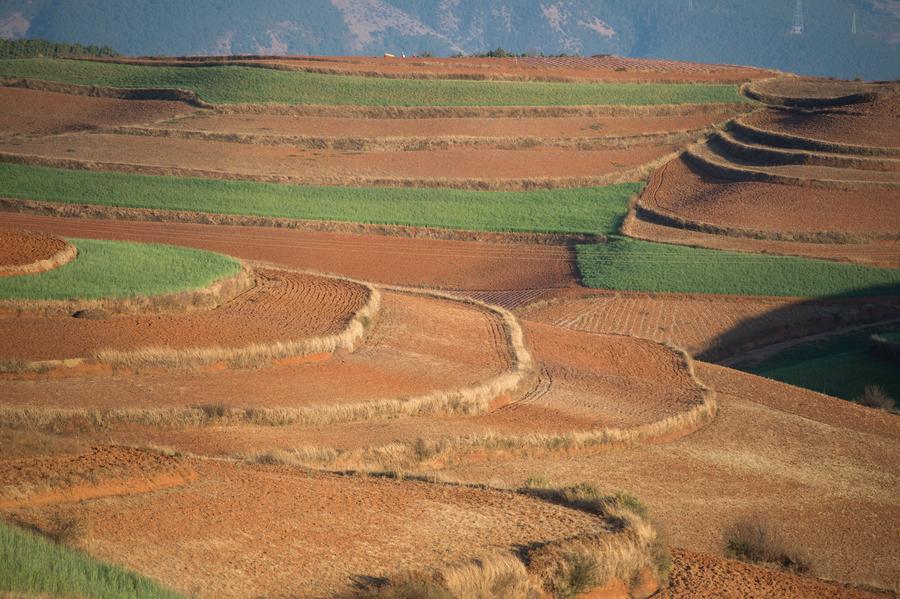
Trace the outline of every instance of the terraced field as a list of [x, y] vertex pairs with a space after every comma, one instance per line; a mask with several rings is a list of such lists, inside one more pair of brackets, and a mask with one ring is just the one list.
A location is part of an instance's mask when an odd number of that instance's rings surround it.
[[[893, 596], [897, 589], [898, 463], [897, 415], [723, 367], [799, 354], [822, 337], [891, 330], [900, 316], [900, 253], [896, 246], [897, 158], [891, 119], [897, 118], [893, 86], [799, 80], [749, 68], [598, 57], [506, 59], [235, 58], [0, 61], [0, 106], [11, 105], [0, 121], [0, 315], [0, 563], [0, 593], [114, 596], [130, 584], [140, 597], [492, 597]], [[808, 563], [806, 574], [724, 560], [733, 523], [749, 517], [770, 523], [785, 552]], [[801, 383], [814, 371], [801, 359], [790, 362]]]

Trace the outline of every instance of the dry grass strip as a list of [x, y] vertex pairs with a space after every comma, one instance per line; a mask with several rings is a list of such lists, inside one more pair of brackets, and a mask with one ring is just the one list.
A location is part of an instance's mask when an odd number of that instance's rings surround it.
[[[458, 389], [436, 391], [422, 396], [345, 404], [276, 408], [245, 408], [221, 406], [204, 406], [162, 409], [85, 410], [73, 409], [0, 408], [0, 425], [18, 429], [59, 430], [77, 429], [102, 430], [117, 424], [135, 424], [170, 428], [222, 424], [253, 424], [275, 426], [295, 424], [320, 425], [343, 422], [428, 415], [473, 415], [487, 412], [497, 397], [513, 394], [535, 374], [533, 359], [525, 344], [523, 332], [516, 318], [507, 310], [468, 298], [464, 299], [436, 291], [417, 290], [403, 287], [383, 286], [384, 290], [445, 300], [472, 306], [500, 318], [510, 357], [511, 369], [478, 384]], [[135, 367], [149, 365], [182, 365], [185, 360], [205, 360], [207, 354], [184, 352], [152, 354], [146, 357], [140, 353], [124, 358], [113, 353], [98, 356], [118, 366]], [[345, 279], [368, 287], [374, 291], [367, 306], [371, 312], [356, 315], [358, 326], [351, 324], [345, 332], [354, 342], [361, 338], [378, 306], [371, 307], [378, 290], [358, 281]], [[287, 344], [278, 344], [274, 350], [264, 346], [247, 353], [234, 355], [238, 366], [256, 366], [260, 360], [272, 360], [280, 346], [295, 350]], [[31, 364], [31, 371], [41, 371], [42, 365]], [[230, 356], [214, 354], [217, 362]], [[20, 364], [6, 367], [18, 366], [21, 373], [24, 367]]]
[[173, 313], [214, 309], [242, 294], [255, 286], [255, 281], [251, 268], [242, 263], [242, 267], [236, 275], [215, 281], [212, 285], [201, 289], [193, 289], [164, 295], [88, 300], [0, 300], [0, 309], [32, 315], [57, 316], [78, 314], [81, 318], [106, 318], [114, 315], [131, 314]]
[[355, 187], [440, 188], [493, 191], [576, 188], [597, 187], [642, 180], [663, 164], [675, 157], [678, 153], [672, 153], [647, 163], [629, 169], [594, 176], [572, 177], [496, 178], [475, 179], [463, 178], [425, 178], [346, 176], [335, 177], [325, 176], [304, 176], [249, 174], [190, 168], [47, 157], [34, 155], [0, 152], [0, 162], [77, 170], [116, 172], [159, 176], [188, 177], [287, 184]]
[[723, 236], [764, 240], [827, 244], [858, 244], [867, 243], [877, 240], [900, 240], [900, 233], [884, 232], [849, 233], [838, 231], [804, 232], [774, 231], [718, 225], [695, 219], [690, 219], [670, 212], [656, 206], [654, 199], [659, 192], [663, 182], [663, 177], [656, 177], [655, 184], [648, 185], [643, 194], [636, 196], [631, 203], [629, 215], [634, 214], [642, 220], [664, 226]]
[[[0, 277], [9, 276], [19, 276], [23, 275], [36, 274], [49, 271], [69, 263], [77, 257], [78, 252], [76, 247], [72, 243], [67, 243], [65, 247], [49, 258], [22, 265], [0, 265]], [[0, 303], [0, 309], [4, 305]]]
[[762, 129], [746, 123], [741, 118], [737, 118], [728, 123], [728, 129], [743, 137], [766, 145], [819, 152], [868, 156], [900, 156], [900, 148], [881, 147], [845, 144]]
[[255, 461], [284, 463], [311, 468], [335, 470], [373, 471], [390, 470], [418, 470], [428, 468], [438, 468], [464, 461], [473, 454], [501, 457], [526, 457], [530, 458], [600, 451], [671, 440], [694, 432], [714, 420], [718, 410], [715, 392], [700, 381], [695, 372], [693, 360], [682, 350], [669, 346], [672, 351], [678, 354], [684, 367], [697, 387], [696, 403], [690, 409], [654, 422], [629, 428], [607, 428], [552, 434], [499, 435], [491, 432], [475, 435], [428, 440], [420, 439], [414, 442], [397, 442], [382, 446], [347, 450], [330, 448], [307, 447], [288, 451], [278, 449], [239, 454], [239, 458]]
[[287, 228], [305, 231], [389, 236], [407, 238], [454, 240], [493, 243], [556, 245], [564, 245], [574, 243], [594, 243], [606, 241], [603, 235], [554, 233], [495, 232], [400, 225], [370, 224], [356, 222], [305, 220], [248, 215], [218, 214], [202, 212], [133, 208], [97, 205], [71, 204], [19, 199], [0, 198], [0, 212], [12, 212], [45, 216], [74, 217], [95, 219], [186, 223]]
[[687, 142], [694, 142], [704, 135], [712, 132], [712, 127], [705, 127], [658, 133], [647, 133], [624, 136], [592, 137], [547, 137], [525, 136], [485, 137], [470, 136], [398, 137], [333, 137], [290, 135], [233, 133], [159, 127], [121, 126], [103, 132], [124, 135], [185, 139], [258, 145], [290, 145], [301, 149], [372, 152], [430, 151], [464, 147], [471, 148], [510, 150], [526, 150], [541, 147], [582, 150], [623, 149], [646, 145], [672, 145]]
[[742, 181], [757, 181], [824, 189], [851, 190], [889, 190], [900, 189], [900, 182], [886, 181], [862, 181], [823, 179], [800, 177], [780, 174], [730, 162], [715, 154], [705, 142], [688, 147], [681, 156], [693, 165], [721, 178]]
[[768, 146], [748, 144], [725, 131], [714, 131], [710, 138], [711, 142], [725, 154], [743, 160], [768, 165], [811, 165], [864, 170], [894, 172], [900, 170], [900, 160], [888, 158], [862, 156], [800, 150], [791, 150]]
[[740, 89], [741, 93], [748, 98], [770, 105], [798, 108], [823, 108], [870, 102], [874, 101], [878, 96], [878, 91], [866, 91], [831, 97], [792, 97], [764, 92], [759, 89], [759, 85], [768, 83], [779, 78], [769, 78], [743, 84]]
[[223, 114], [263, 114], [279, 116], [390, 119], [461, 118], [542, 118], [565, 117], [638, 117], [703, 115], [729, 117], [758, 109], [752, 103], [718, 103], [651, 105], [524, 106], [449, 106], [445, 107], [423, 106], [364, 106], [342, 105], [294, 105], [273, 103], [265, 104], [244, 103], [240, 104], [218, 105], [214, 109]]

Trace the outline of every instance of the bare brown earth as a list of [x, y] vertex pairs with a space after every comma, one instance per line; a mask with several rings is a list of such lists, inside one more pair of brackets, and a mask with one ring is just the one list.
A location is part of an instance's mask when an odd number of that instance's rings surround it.
[[628, 335], [674, 345], [707, 361], [718, 360], [764, 345], [825, 330], [899, 316], [900, 304], [896, 300], [836, 301], [804, 301], [788, 298], [606, 292], [594, 290], [559, 290], [548, 294], [538, 301], [515, 310], [521, 318], [586, 332]]
[[194, 115], [165, 124], [165, 128], [192, 131], [265, 135], [283, 135], [367, 138], [388, 137], [402, 137], [425, 138], [459, 136], [486, 137], [600, 138], [619, 137], [697, 129], [706, 127], [723, 119], [720, 115], [700, 112], [694, 115], [676, 116], [618, 117], [473, 118], [442, 118], [384, 119], [293, 116], [270, 114], [199, 112]]
[[443, 240], [394, 238], [384, 236], [310, 232], [269, 228], [173, 223], [109, 221], [72, 218], [44, 217], [0, 212], [0, 230], [23, 228], [61, 235], [92, 238], [168, 243], [221, 252], [244, 259], [268, 262], [291, 268], [330, 272], [379, 283], [477, 290], [575, 286], [576, 278], [573, 256], [568, 247], [552, 245], [501, 244]]
[[875, 114], [860, 111], [865, 109], [859, 108], [856, 112], [845, 109], [825, 110], [813, 113], [802, 114], [790, 111], [776, 110], [759, 111], [746, 116], [741, 120], [758, 128], [809, 138], [839, 143], [894, 148], [900, 147], [900, 127], [898, 121], [900, 110], [890, 112], [878, 110], [872, 110]]
[[674, 82], [737, 82], [771, 76], [772, 72], [749, 67], [715, 65], [661, 60], [614, 57], [528, 57], [500, 59], [467, 57], [457, 58], [399, 58], [355, 56], [343, 57], [277, 57], [252, 58], [244, 57], [224, 58], [157, 59], [147, 58], [107, 59], [117, 62], [144, 64], [238, 63], [253, 66], [267, 66], [327, 73], [410, 78], [511, 79], [516, 80]]
[[746, 230], [786, 233], [801, 232], [865, 233], [869, 232], [896, 233], [900, 228], [900, 212], [897, 208], [900, 191], [856, 191], [812, 188], [759, 182], [725, 180], [714, 177], [678, 159], [665, 165], [655, 172], [641, 198], [641, 205], [663, 214], [675, 216], [702, 225], [703, 223]]
[[890, 267], [900, 266], [900, 245], [894, 240], [878, 240], [862, 243], [848, 243], [834, 244], [756, 239], [713, 234], [662, 225], [629, 215], [623, 228], [624, 233], [639, 239], [697, 247], [754, 253], [767, 253], [831, 259]]
[[193, 108], [183, 103], [175, 102], [122, 100], [109, 98], [91, 97], [4, 87], [0, 87], [0, 130], [5, 135], [49, 135], [127, 125], [148, 124], [191, 113]]
[[716, 390], [720, 409], [716, 420], [693, 434], [667, 444], [645, 446], [605, 454], [568, 456], [564, 461], [556, 458], [500, 459], [451, 467], [445, 473], [466, 480], [496, 480], [516, 484], [535, 476], [547, 478], [552, 485], [587, 480], [604, 489], [628, 488], [652, 507], [653, 514], [669, 532], [673, 545], [707, 553], [722, 554], [724, 529], [741, 516], [764, 514], [793, 546], [799, 547], [810, 559], [814, 576], [896, 589], [900, 566], [894, 558], [900, 540], [890, 532], [900, 517], [900, 502], [895, 491], [900, 480], [896, 459], [900, 458], [900, 421], [896, 416], [722, 367], [699, 364], [698, 377]]
[[49, 259], [66, 248], [68, 242], [55, 236], [24, 230], [0, 230], [0, 274], [4, 271], [5, 267], [17, 267], [26, 266], [35, 262]]
[[[135, 375], [50, 378], [2, 381], [5, 406], [19, 406], [100, 409], [191, 407], [196, 406], [277, 407], [324, 406], [409, 397], [476, 384], [506, 370], [510, 364], [510, 352], [502, 336], [498, 319], [476, 307], [455, 302], [396, 293], [383, 293], [380, 312], [365, 344], [354, 352], [327, 360], [313, 360], [260, 369], [210, 371], [148, 372]], [[251, 336], [257, 334], [252, 329], [244, 333]]]
[[791, 573], [682, 549], [673, 549], [673, 567], [670, 577], [670, 585], [657, 596], [664, 599], [740, 599], [777, 597], [783, 599], [869, 599], [894, 595], [886, 593], [869, 592], [834, 583], [830, 583], [808, 577], [798, 576]]
[[355, 580], [442, 565], [498, 549], [557, 540], [580, 534], [603, 531], [603, 522], [587, 514], [513, 493], [416, 482], [317, 474], [289, 468], [187, 460], [182, 463], [199, 474], [196, 481], [168, 490], [7, 512], [6, 516], [42, 528], [52, 516], [79, 519], [91, 533], [78, 544], [95, 556], [134, 569], [182, 592], [203, 597], [252, 597], [265, 596], [328, 597], [351, 591]]
[[127, 170], [157, 174], [172, 173], [222, 178], [237, 178], [315, 184], [426, 184], [430, 182], [472, 186], [478, 181], [504, 188], [519, 179], [568, 180], [588, 179], [627, 171], [662, 158], [676, 149], [667, 145], [581, 151], [556, 148], [539, 148], [531, 150], [452, 149], [423, 151], [385, 152], [369, 153], [327, 150], [305, 150], [286, 145], [276, 146], [243, 144], [185, 139], [166, 139], [164, 144], [157, 138], [126, 135], [91, 134], [71, 134], [63, 136], [0, 141], [0, 152], [41, 158], [43, 163], [53, 165], [52, 160], [75, 161], [88, 168]]
[[260, 269], [255, 274], [257, 286], [213, 310], [174, 314], [125, 315], [108, 318], [73, 318], [69, 316], [48, 317], [14, 313], [0, 314], [0, 359], [35, 360], [52, 360], [91, 356], [98, 351], [109, 349], [125, 351], [148, 347], [164, 347], [172, 349], [207, 347], [239, 348], [258, 343], [298, 340], [339, 333], [367, 300], [368, 292], [364, 286], [336, 279], [280, 271]]

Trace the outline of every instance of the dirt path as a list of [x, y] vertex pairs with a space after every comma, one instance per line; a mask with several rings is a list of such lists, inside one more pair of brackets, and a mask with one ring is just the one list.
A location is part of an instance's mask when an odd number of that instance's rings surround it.
[[381, 283], [456, 289], [525, 289], [535, 287], [564, 287], [576, 285], [576, 275], [572, 252], [564, 246], [483, 243], [460, 241], [394, 238], [383, 236], [309, 232], [271, 228], [148, 222], [130, 222], [34, 216], [0, 212], [0, 230], [24, 228], [67, 236], [168, 243], [218, 251], [241, 258], [274, 263], [285, 267], [337, 273], [359, 279]]

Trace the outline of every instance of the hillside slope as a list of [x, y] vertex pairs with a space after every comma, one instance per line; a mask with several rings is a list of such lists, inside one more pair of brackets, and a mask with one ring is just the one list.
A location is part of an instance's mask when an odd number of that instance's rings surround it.
[[[600, 4], [591, 0], [446, 0], [426, 3], [415, 0], [308, 0], [301, 3], [273, 0], [262, 5], [231, 0], [199, 0], [189, 3], [165, 0], [149, 3], [124, 3], [113, 0], [10, 0], [0, 3], [0, 38], [24, 37], [109, 45], [127, 54], [229, 54], [233, 53], [294, 54], [473, 53], [500, 46], [516, 52], [591, 54], [601, 53], [722, 63], [749, 64], [814, 75], [892, 79], [900, 76], [900, 3], [896, 0], [820, 0], [806, 5], [804, 35], [789, 36], [795, 3], [785, 0], [766, 0], [750, 3], [733, 0], [608, 0]], [[851, 31], [855, 12], [857, 34]]]

